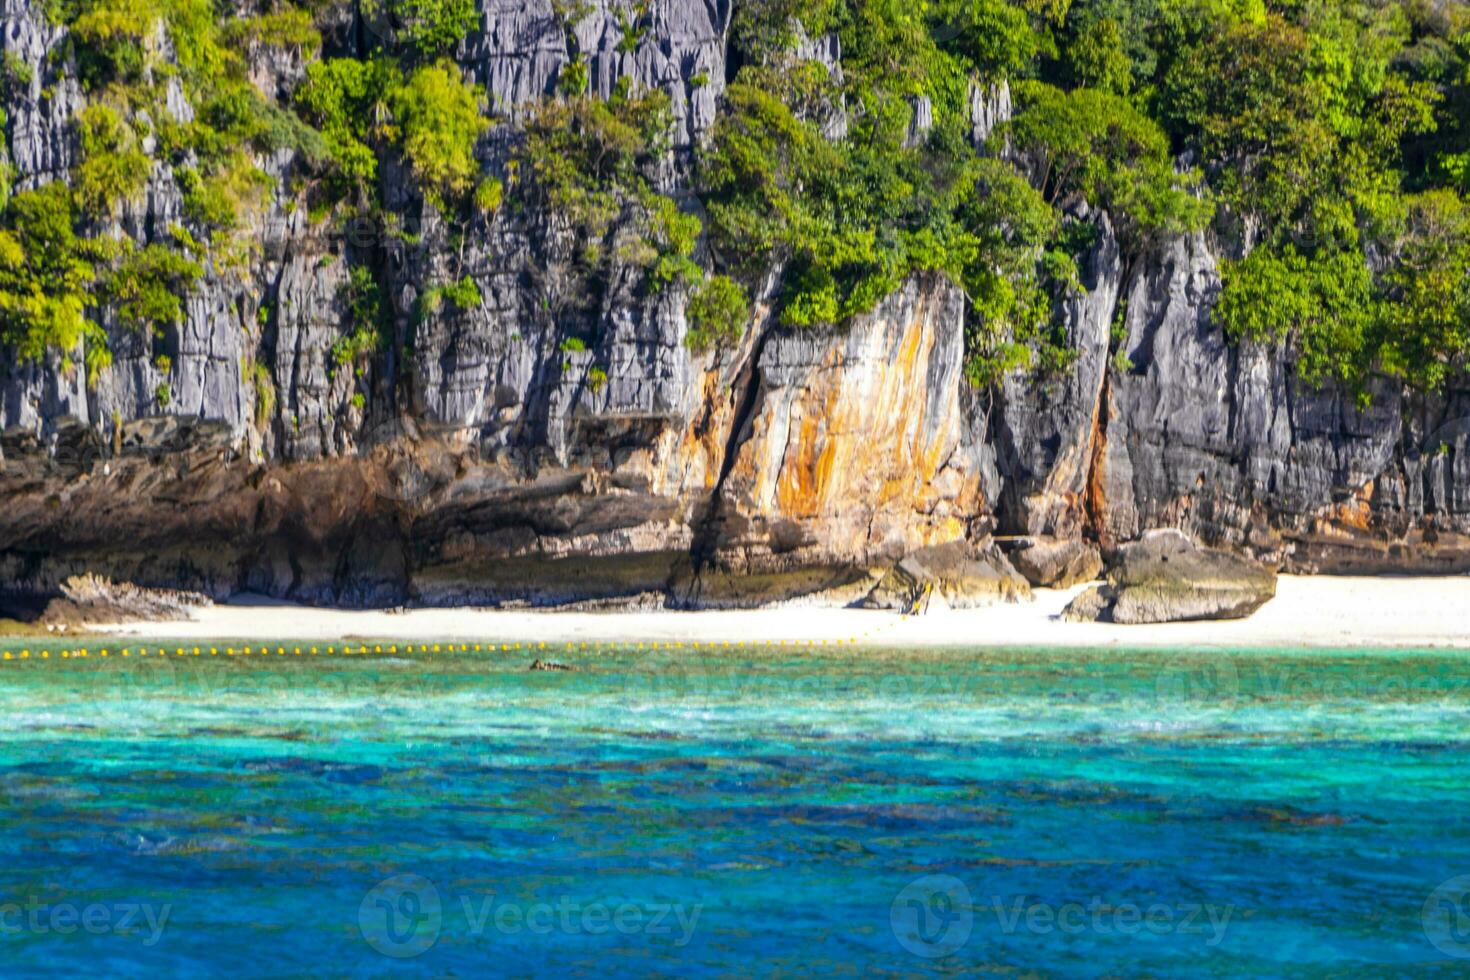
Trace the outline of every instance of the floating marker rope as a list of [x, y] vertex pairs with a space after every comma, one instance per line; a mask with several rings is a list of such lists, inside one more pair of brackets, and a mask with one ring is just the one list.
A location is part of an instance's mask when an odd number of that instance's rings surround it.
[[[342, 644], [290, 648], [248, 645], [240, 647], [151, 647], [147, 645], [110, 646], [97, 649], [81, 646], [59, 650], [19, 648], [0, 651], [0, 662], [48, 662], [99, 659], [118, 657], [134, 660], [186, 657], [323, 657], [379, 655], [503, 652], [548, 650], [548, 642], [520, 642], [481, 641], [477, 643], [412, 643]], [[704, 650], [809, 649], [863, 645], [915, 617], [916, 613], [904, 613], [900, 618], [844, 639], [780, 639], [724, 641], [673, 640], [651, 641], [564, 641], [563, 651], [567, 653], [586, 652], [593, 653], [656, 650]]]

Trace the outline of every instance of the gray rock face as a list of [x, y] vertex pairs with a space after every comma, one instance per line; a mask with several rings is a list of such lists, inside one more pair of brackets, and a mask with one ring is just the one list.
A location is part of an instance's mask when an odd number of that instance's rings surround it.
[[1003, 80], [987, 87], [972, 82], [969, 91], [972, 142], [977, 147], [985, 147], [996, 127], [1011, 120], [1013, 109], [1012, 98], [1008, 82]]
[[482, 23], [480, 45], [471, 49], [467, 62], [474, 66], [478, 81], [485, 86], [493, 108], [502, 113], [513, 114], [523, 105], [553, 93], [560, 72], [569, 60], [564, 26], [554, 12], [551, 0], [487, 0], [482, 7]]
[[[725, 40], [732, 12], [732, 0], [654, 0], [640, 16], [638, 7], [613, 0], [594, 0], [589, 13], [570, 28], [589, 71], [592, 93], [605, 99], [622, 77], [630, 78], [637, 89], [661, 88], [669, 93], [675, 124], [675, 145], [689, 147], [712, 122], [725, 82]], [[499, 111], [516, 119], [527, 104], [554, 92], [561, 71], [570, 62], [566, 28], [549, 0], [487, 0], [482, 9], [482, 33], [464, 59]]]
[[[1125, 353], [1132, 367], [1109, 372], [1102, 447], [1093, 476], [1095, 530], [1105, 545], [1128, 541], [1151, 527], [1176, 526], [1212, 543], [1252, 552], [1301, 570], [1431, 570], [1463, 567], [1467, 516], [1463, 493], [1448, 491], [1454, 480], [1434, 486], [1434, 472], [1450, 472], [1464, 443], [1463, 394], [1407, 403], [1398, 385], [1382, 377], [1371, 381], [1366, 408], [1349, 392], [1333, 388], [1314, 389], [1297, 379], [1287, 351], [1254, 343], [1230, 344], [1210, 315], [1220, 284], [1217, 247], [1208, 233], [1170, 241], [1137, 267], [1127, 289]], [[1444, 469], [1425, 464], [1429, 441]]]
[[1078, 538], [1086, 527], [1088, 482], [1099, 440], [1103, 383], [1108, 366], [1109, 330], [1121, 283], [1122, 263], [1119, 246], [1106, 215], [1097, 216], [1097, 240], [1078, 264], [1084, 291], [1059, 297], [1056, 312], [1070, 347], [1078, 353], [1070, 367], [1056, 375], [1014, 375], [1006, 379], [1000, 391], [999, 408], [990, 419], [991, 433], [1006, 486], [1002, 501], [1003, 525], [1023, 534]]
[[1236, 554], [1198, 547], [1183, 533], [1171, 529], [1152, 532], [1119, 550], [1105, 585], [1091, 589], [1073, 601], [1064, 612], [1064, 618], [1076, 621], [1102, 621], [1123, 624], [1143, 624], [1218, 619], [1247, 618], [1275, 595], [1276, 575], [1270, 568]]
[[[797, 45], [791, 56], [791, 70], [796, 70], [801, 62], [815, 63], [824, 67], [833, 86], [840, 88], [844, 79], [841, 63], [841, 41], [835, 33], [807, 40]], [[849, 123], [845, 105], [839, 102], [835, 104], [826, 103], [810, 110], [827, 138], [835, 140], [842, 139], [847, 135]]]
[[[646, 291], [634, 269], [618, 270], [590, 296], [557, 215], [508, 209], [452, 235], [391, 160], [384, 160], [384, 206], [413, 236], [313, 223], [290, 149], [257, 160], [274, 187], [245, 220], [250, 249], [238, 262], [209, 260], [177, 326], [150, 337], [102, 317], [114, 363], [89, 381], [79, 349], [0, 369], [0, 592], [54, 594], [66, 577], [84, 572], [222, 596], [243, 587], [314, 602], [563, 602], [670, 598], [679, 604], [740, 605], [814, 595], [847, 602], [870, 591], [875, 576], [933, 547], [979, 549], [992, 533], [1037, 539], [1015, 561], [1035, 583], [1063, 584], [1092, 575], [1097, 549], [1108, 556], [1154, 527], [1178, 527], [1200, 541], [1303, 571], [1470, 571], [1470, 386], [1427, 399], [1375, 380], [1364, 408], [1352, 393], [1303, 386], [1282, 348], [1229, 342], [1212, 319], [1221, 255], [1240, 253], [1209, 232], [1162, 242], [1145, 254], [1125, 255], [1106, 214], [1071, 210], [1099, 232], [1079, 263], [1084, 290], [1056, 298], [1054, 316], [1077, 356], [1056, 375], [1011, 377], [995, 392], [975, 392], [963, 381], [965, 300], [939, 277], [915, 277], [866, 315], [835, 331], [782, 331], [760, 302], [742, 340], [706, 354], [690, 351], [682, 290]], [[732, 0], [595, 1], [575, 25], [561, 24], [549, 0], [487, 0], [456, 56], [501, 114], [479, 150], [486, 170], [499, 173], [525, 106], [553, 92], [572, 45], [586, 61], [594, 94], [608, 95], [621, 80], [670, 93], [676, 151], [657, 177], [672, 193], [687, 191], [688, 164], [725, 88]], [[29, 84], [7, 87], [5, 153], [19, 191], [69, 177], [76, 151], [71, 122], [87, 95], [59, 75], [68, 40], [32, 0], [0, 0], [0, 49], [31, 69]], [[144, 193], [105, 227], [145, 245], [183, 217], [183, 199], [171, 166], [155, 161]], [[352, 358], [341, 341], [355, 331], [344, 294], [353, 268], [370, 270], [387, 310], [380, 349]], [[253, 83], [279, 98], [305, 71], [299, 52], [254, 47], [246, 52]], [[970, 91], [971, 137], [982, 146], [1012, 112], [1004, 82]], [[466, 275], [480, 299], [420, 315], [421, 297]], [[841, 75], [839, 40], [824, 35], [792, 53]], [[355, 16], [323, 12], [330, 44], [356, 44]], [[830, 137], [843, 135], [850, 109], [840, 103], [814, 109]], [[165, 111], [183, 121], [194, 114], [177, 79], [165, 83]], [[922, 139], [931, 105], [916, 98], [911, 139]]]
[[50, 25], [41, 6], [26, 0], [6, 0], [0, 8], [3, 31], [0, 41], [5, 57], [30, 68], [30, 82], [9, 93], [6, 106], [10, 133], [9, 158], [16, 171], [16, 190], [27, 190], [53, 179], [65, 178], [73, 164], [74, 148], [69, 122], [84, 103], [80, 87], [74, 76], [63, 79], [48, 61], [49, 55], [66, 41], [66, 29]]

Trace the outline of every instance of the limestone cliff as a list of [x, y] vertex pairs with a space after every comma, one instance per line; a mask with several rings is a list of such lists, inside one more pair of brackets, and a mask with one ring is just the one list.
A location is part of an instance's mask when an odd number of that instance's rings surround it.
[[[615, 280], [592, 309], [562, 272], [573, 246], [552, 214], [504, 212], [449, 229], [405, 181], [388, 180], [388, 207], [413, 234], [315, 224], [292, 190], [290, 152], [260, 162], [278, 181], [251, 223], [246, 261], [207, 267], [177, 326], [152, 339], [108, 325], [115, 360], [92, 384], [57, 351], [40, 362], [0, 362], [0, 593], [40, 596], [81, 572], [223, 596], [244, 588], [309, 601], [359, 604], [651, 600], [687, 605], [745, 604], [812, 595], [847, 602], [906, 554], [956, 541], [983, 547], [990, 535], [1089, 538], [1110, 549], [1163, 525], [1308, 571], [1470, 570], [1470, 391], [1427, 400], [1380, 380], [1365, 408], [1346, 393], [1303, 386], [1282, 350], [1229, 343], [1210, 317], [1224, 248], [1211, 231], [1125, 254], [1105, 213], [1081, 214], [1098, 232], [1080, 264], [1082, 289], [1056, 298], [1055, 314], [1077, 356], [1061, 376], [1016, 375], [993, 391], [974, 391], [963, 376], [966, 301], [942, 276], [914, 276], [871, 311], [830, 332], [782, 329], [759, 303], [739, 344], [696, 353], [681, 296]], [[613, 5], [596, 2], [574, 28], [595, 92], [607, 95], [622, 77], [669, 92], [676, 126], [665, 184], [678, 192], [683, 155], [711, 123], [726, 79], [731, 0], [654, 0], [646, 29], [631, 38]], [[521, 106], [549, 92], [569, 55], [549, 1], [487, 0], [458, 60], [502, 115], [478, 148], [485, 172], [503, 172]], [[4, 0], [4, 56], [31, 67], [28, 85], [6, 87], [6, 147], [19, 189], [66, 177], [75, 148], [68, 124], [86, 96], [56, 72], [67, 38], [28, 0]], [[394, 339], [382, 356], [352, 371], [334, 361], [351, 262], [381, 270]], [[144, 243], [163, 233], [182, 207], [175, 173], [158, 162], [142, 199], [116, 218], [116, 232]], [[451, 270], [475, 282], [478, 302], [421, 319], [417, 300]], [[301, 60], [278, 51], [251, 56], [256, 85], [274, 91], [302, 73]], [[1010, 110], [1005, 86], [970, 93], [976, 140], [983, 140]]]

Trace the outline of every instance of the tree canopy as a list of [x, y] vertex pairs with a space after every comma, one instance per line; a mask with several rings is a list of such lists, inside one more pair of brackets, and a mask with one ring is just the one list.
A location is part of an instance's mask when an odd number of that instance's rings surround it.
[[[353, 10], [350, 39], [318, 28], [342, 22], [328, 5], [272, 4], [256, 14], [221, 16], [204, 0], [56, 0], [47, 15], [67, 28], [67, 56], [49, 59], [47, 73], [74, 72], [87, 97], [72, 122], [78, 155], [67, 181], [14, 193], [0, 180], [0, 345], [24, 359], [83, 347], [93, 371], [108, 359], [102, 322], [157, 332], [184, 314], [176, 295], [249, 247], [248, 219], [282, 191], [261, 166], [268, 155], [291, 152], [288, 194], [307, 198], [313, 214], [383, 213], [384, 181], [403, 177], [462, 234], [473, 223], [545, 212], [564, 225], [575, 243], [568, 300], [586, 305], [630, 268], [644, 291], [679, 290], [692, 318], [692, 347], [731, 342], [776, 269], [772, 312], [790, 328], [822, 328], [869, 310], [911, 273], [947, 275], [970, 301], [969, 378], [983, 386], [1014, 370], [1064, 368], [1071, 353], [1054, 328], [1056, 299], [1081, 288], [1076, 267], [1105, 211], [1131, 263], [1170, 236], [1214, 227], [1230, 255], [1215, 315], [1231, 338], [1285, 344], [1304, 378], [1353, 385], [1380, 371], [1432, 391], [1463, 374], [1469, 350], [1470, 12], [1461, 0], [751, 0], [736, 5], [728, 44], [732, 71], [712, 127], [688, 152], [672, 152], [668, 94], [619, 82], [609, 99], [596, 96], [575, 25], [591, 8], [575, 0], [552, 4], [568, 50], [553, 93], [517, 112], [517, 137], [488, 153], [482, 139], [498, 120], [455, 56], [480, 22], [472, 2], [403, 0]], [[184, 198], [180, 222], [137, 243], [108, 229], [158, 176], [166, 166]], [[262, 46], [288, 52], [305, 66], [285, 92], [261, 92], [250, 72]], [[972, 107], [1009, 84], [1014, 115], [977, 144]], [[624, 54], [637, 48], [653, 22], [644, 3], [613, 5]], [[29, 83], [31, 68], [8, 58], [1, 80], [10, 93]], [[433, 292], [457, 308], [474, 300], [454, 277]], [[193, 112], [176, 112], [175, 85]]]

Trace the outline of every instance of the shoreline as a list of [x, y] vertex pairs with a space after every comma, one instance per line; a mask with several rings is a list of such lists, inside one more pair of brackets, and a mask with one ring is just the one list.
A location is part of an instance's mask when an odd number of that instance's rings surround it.
[[90, 627], [87, 633], [163, 639], [456, 640], [570, 643], [672, 642], [766, 645], [847, 645], [913, 648], [977, 647], [1134, 648], [1445, 648], [1470, 650], [1470, 577], [1371, 577], [1281, 576], [1276, 597], [1248, 619], [1134, 626], [1062, 622], [1060, 612], [1085, 585], [1066, 590], [1037, 589], [1033, 601], [968, 610], [941, 610], [914, 617], [873, 610], [801, 606], [732, 611], [641, 611], [585, 612], [475, 608], [410, 608], [399, 612], [318, 608], [259, 597], [245, 597], [198, 610], [190, 620], [107, 624]]

